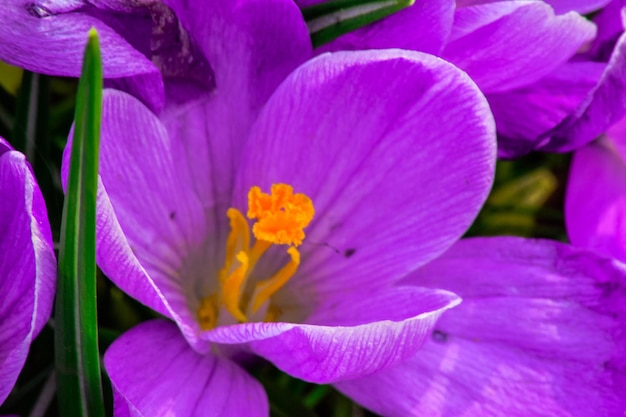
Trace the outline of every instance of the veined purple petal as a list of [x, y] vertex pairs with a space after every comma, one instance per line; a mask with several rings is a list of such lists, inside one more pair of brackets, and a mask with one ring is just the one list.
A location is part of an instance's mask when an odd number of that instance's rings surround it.
[[16, 381], [26, 359], [31, 342], [44, 326], [50, 316], [54, 297], [56, 274], [56, 266], [51, 233], [44, 202], [41, 193], [29, 166], [21, 153], [12, 150], [10, 146], [4, 139], [0, 138], [0, 295], [0, 376], [0, 404], [6, 399]]
[[626, 361], [623, 351], [626, 310], [625, 265], [558, 242], [512, 238], [462, 240], [448, 252], [408, 278], [405, 282], [449, 289], [463, 296], [464, 302], [441, 317], [431, 338], [412, 359], [393, 368], [365, 378], [341, 382], [336, 385], [342, 392], [371, 409], [386, 416], [532, 416], [544, 417], [563, 416], [591, 417], [621, 414], [626, 406], [623, 389], [626, 384]]
[[379, 291], [375, 293], [346, 294], [343, 300], [335, 300], [320, 308], [309, 319], [309, 324], [277, 323], [253, 323], [219, 327], [204, 334], [207, 339], [215, 343], [234, 344], [246, 343], [251, 351], [269, 360], [282, 370], [298, 378], [317, 383], [328, 383], [363, 376], [389, 367], [411, 356], [424, 342], [439, 316], [448, 309], [457, 305], [460, 300], [456, 295], [443, 291], [406, 287], [398, 287]]
[[591, 46], [584, 54], [596, 60], [608, 61], [618, 39], [624, 30], [621, 13], [622, 6], [626, 5], [622, 0], [613, 0], [605, 7], [593, 17], [593, 21], [596, 25], [598, 29], [598, 33]]
[[[612, 141], [613, 133], [611, 135], [577, 150], [572, 161], [568, 182], [566, 200], [566, 222], [568, 235], [573, 244], [598, 251], [626, 262], [626, 159]], [[625, 131], [615, 139], [623, 144], [626, 139]]]
[[521, 87], [537, 81], [565, 62], [576, 53], [583, 43], [592, 40], [596, 33], [594, 25], [576, 13], [556, 16], [548, 5], [538, 1], [531, 2], [499, 2], [457, 9], [455, 16], [455, 21], [450, 42], [445, 47], [442, 56], [468, 73], [485, 93], [495, 93]]
[[595, 88], [590, 91], [578, 109], [574, 112], [552, 131], [545, 135], [545, 139], [540, 149], [551, 152], [567, 152], [579, 148], [597, 137], [613, 124], [618, 122], [626, 113], [626, 33], [621, 35], [614, 49], [605, 71]]
[[201, 355], [191, 349], [174, 324], [160, 320], [139, 324], [124, 334], [110, 346], [105, 355], [104, 362], [114, 390], [115, 417], [130, 416], [161, 417], [170, 416], [200, 416], [267, 417], [269, 413], [267, 397], [261, 385], [238, 366], [229, 360], [209, 354]]
[[52, 4], [46, 1], [8, 0], [3, 3], [2, 13], [0, 13], [0, 59], [8, 63], [36, 72], [52, 75], [77, 77], [80, 75], [83, 55], [89, 29], [93, 27], [97, 29], [101, 47], [104, 78], [134, 77], [140, 74], [143, 78], [142, 83], [146, 84], [151, 90], [136, 89], [144, 101], [158, 109], [162, 101], [163, 84], [158, 70], [148, 59], [101, 19], [89, 14], [95, 7], [84, 5], [79, 8], [83, 2], [73, 1]]
[[556, 14], [560, 14], [568, 12], [573, 11], [577, 12], [581, 14], [586, 14], [598, 10], [606, 5], [612, 1], [610, 0], [543, 0], [552, 6]]
[[498, 132], [498, 157], [509, 158], [518, 157], [528, 153], [536, 147], [541, 136], [555, 127], [570, 114], [577, 109], [587, 95], [596, 85], [606, 67], [605, 63], [593, 62], [568, 62], [533, 84], [520, 88], [500, 93], [488, 94], [487, 97], [494, 115]]
[[80, 73], [82, 59], [89, 29], [94, 26], [98, 31], [102, 50], [104, 74], [106, 78], [114, 78], [142, 74], [157, 73], [156, 68], [141, 54], [132, 47], [114, 31], [97, 19], [79, 11], [66, 14], [62, 13], [51, 13], [46, 7], [46, 3], [39, 4], [23, 0], [10, 0], [4, 5], [0, 25], [0, 55], [5, 62], [37, 72], [55, 75], [77, 77]]
[[[212, 276], [220, 267], [210, 255], [216, 244], [223, 246], [223, 242], [214, 242], [213, 236], [214, 225], [206, 220], [205, 211], [213, 202], [200, 200], [195, 193], [193, 178], [184, 177], [187, 171], [177, 167], [185, 161], [176, 159], [172, 148], [175, 146], [157, 117], [132, 96], [116, 90], [104, 90], [100, 153], [100, 185], [98, 195], [97, 234], [97, 248], [98, 264], [106, 275], [128, 294], [159, 312], [174, 319], [186, 335], [196, 334], [198, 325], [190, 312], [189, 304], [197, 301], [195, 295], [199, 286], [217, 282]], [[66, 176], [71, 139], [64, 155], [63, 170]], [[225, 220], [223, 228], [229, 227]], [[208, 350], [207, 345], [200, 350]]]
[[[180, 87], [169, 93], [171, 100], [161, 118], [172, 139], [174, 157], [177, 162], [177, 170], [187, 176], [200, 200], [205, 206], [208, 223], [225, 226], [215, 227], [211, 239], [224, 244], [228, 231], [226, 212], [230, 204], [235, 172], [251, 126], [262, 107], [275, 89], [291, 71], [311, 56], [312, 50], [308, 33], [300, 12], [291, 0], [266, 0], [212, 1], [204, 4], [172, 0], [168, 2], [194, 37], [198, 40], [203, 52], [211, 64], [215, 77], [215, 90], [191, 101]], [[211, 260], [218, 259], [221, 264], [224, 258], [221, 248], [209, 251]]]
[[346, 50], [384, 49], [395, 48], [425, 52], [433, 54], [439, 54], [443, 48], [452, 27], [455, 5], [454, 0], [431, 1], [427, 0], [418, 0], [412, 6], [393, 14], [386, 18], [344, 35], [333, 41], [315, 50], [319, 52]]
[[292, 70], [311, 56], [311, 45], [308, 32], [300, 11], [291, 0], [236, 0], [225, 2], [218, 0], [211, 0], [200, 3], [188, 2], [184, 0], [165, 0], [166, 4], [173, 9], [181, 23], [187, 28], [191, 37], [195, 40], [214, 71], [216, 88], [226, 96], [234, 94], [230, 99], [241, 105], [239, 110], [248, 113], [243, 107], [242, 102], [253, 109], [261, 107], [277, 86]]
[[[211, 226], [210, 233], [205, 234], [207, 240], [202, 253], [191, 262], [199, 265], [187, 269], [197, 276], [188, 277], [191, 286], [201, 292], [206, 289], [200, 282], [215, 282], [214, 274], [224, 263], [224, 245], [229, 229], [226, 212], [230, 205], [234, 175], [251, 125], [272, 92], [289, 73], [312, 54], [309, 35], [300, 12], [291, 1], [279, 0], [266, 1], [247, 0], [234, 2], [213, 1], [210, 5], [197, 5], [176, 1], [169, 2], [182, 22], [189, 28], [189, 33], [196, 38], [214, 73], [215, 90], [195, 98], [190, 98], [183, 86], [172, 84], [168, 96], [170, 100], [161, 118], [171, 138], [171, 149], [178, 174], [183, 177], [204, 208], [204, 223]], [[201, 277], [195, 271], [201, 271], [205, 275]]]
[[[581, 14], [585, 14], [599, 9], [609, 3], [612, 0], [542, 0], [553, 7], [555, 14], [561, 14], [572, 11], [575, 11]], [[479, 4], [492, 3], [500, 1], [510, 1], [508, 0], [456, 0], [457, 7], [466, 7]]]
[[224, 248], [229, 226], [226, 213], [231, 197], [234, 168], [239, 158], [240, 149], [247, 138], [249, 127], [267, 98], [282, 79], [311, 53], [310, 41], [300, 14], [293, 3], [281, 0], [269, 2], [245, 1], [214, 4], [205, 26], [196, 18], [207, 9], [190, 10], [183, 4], [171, 2], [192, 36], [203, 40], [199, 44], [212, 66], [216, 90], [193, 96], [184, 95], [185, 86], [168, 79], [168, 101], [160, 120], [130, 96], [114, 91], [105, 92], [103, 113], [100, 206], [98, 218], [99, 264], [108, 276], [129, 294], [176, 321], [195, 348], [204, 352], [209, 345], [196, 346], [199, 327], [191, 312], [197, 309], [199, 295], [214, 290], [217, 283], [216, 274], [224, 262]]
[[268, 192], [272, 183], [287, 183], [312, 198], [317, 214], [306, 231], [300, 268], [288, 285], [290, 295], [314, 304], [316, 295], [323, 298], [324, 294], [385, 286], [438, 255], [462, 235], [472, 221], [491, 187], [495, 157], [493, 121], [484, 98], [465, 74], [444, 61], [429, 55], [407, 51], [384, 51], [341, 52], [320, 56], [296, 70], [279, 88], [266, 106], [253, 130], [234, 193], [234, 207], [246, 209], [248, 191], [253, 184]]

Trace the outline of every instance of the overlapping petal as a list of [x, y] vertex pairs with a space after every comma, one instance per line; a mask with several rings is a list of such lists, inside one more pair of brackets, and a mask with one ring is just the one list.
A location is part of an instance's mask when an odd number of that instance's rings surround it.
[[587, 41], [592, 40], [596, 33], [594, 25], [576, 13], [555, 16], [551, 8], [542, 2], [535, 2], [499, 2], [457, 9], [455, 16], [455, 21], [450, 41], [444, 49], [442, 56], [467, 72], [485, 93], [492, 93], [505, 91], [535, 82], [568, 60]]
[[488, 94], [487, 97], [496, 120], [499, 138], [498, 157], [511, 158], [526, 154], [535, 148], [542, 135], [554, 128], [579, 107], [587, 95], [596, 85], [606, 67], [605, 63], [595, 62], [576, 61], [566, 63], [538, 81], [530, 85], [500, 93]]
[[613, 124], [618, 122], [626, 113], [626, 32], [618, 39], [605, 71], [596, 86], [587, 95], [579, 107], [557, 127], [546, 135], [540, 149], [553, 152], [565, 152], [577, 149], [596, 138]]
[[336, 385], [341, 391], [375, 411], [387, 416], [485, 416], [493, 415], [522, 416], [591, 416], [620, 414], [626, 405], [623, 394], [626, 364], [623, 353], [626, 307], [625, 268], [623, 264], [557, 242], [511, 238], [463, 240], [440, 258], [418, 271], [404, 282], [453, 290], [463, 297], [464, 303], [442, 316], [431, 338], [414, 358], [394, 368], [366, 378], [342, 382]]
[[[192, 341], [198, 331], [197, 324], [189, 312], [197, 307], [197, 294], [206, 292], [206, 285], [216, 285], [214, 274], [221, 266], [228, 224], [225, 214], [229, 204], [235, 167], [250, 126], [264, 102], [276, 86], [292, 69], [309, 56], [311, 48], [306, 29], [297, 9], [291, 2], [279, 0], [270, 2], [246, 1], [214, 4], [203, 27], [197, 18], [206, 8], [188, 10], [184, 4], [172, 3], [182, 22], [189, 26], [189, 36], [201, 39], [202, 52], [211, 63], [216, 90], [179, 96], [173, 94], [184, 92], [189, 86], [167, 79], [168, 98], [164, 112], [158, 118], [130, 96], [112, 90], [105, 93], [103, 115], [100, 209], [98, 219], [99, 261], [105, 273], [127, 292], [159, 312], [175, 319]], [[197, 349], [208, 350], [205, 345]]]
[[253, 323], [219, 327], [205, 334], [207, 339], [217, 343], [238, 344], [245, 343], [251, 351], [273, 362], [277, 367], [293, 376], [312, 382], [328, 383], [363, 376], [389, 367], [411, 356], [424, 342], [430, 333], [438, 317], [446, 310], [457, 305], [461, 299], [450, 292], [407, 287], [380, 290], [376, 293], [347, 293], [341, 302], [336, 301], [320, 308], [309, 317], [308, 324], [280, 323]]
[[31, 342], [44, 326], [51, 314], [56, 276], [56, 266], [51, 233], [44, 202], [33, 175], [23, 155], [11, 149], [7, 142], [0, 138], [0, 292], [2, 296], [0, 300], [0, 404], [4, 401], [11, 390], [26, 359]]
[[158, 320], [138, 325], [117, 339], [106, 352], [104, 362], [114, 390], [115, 412], [116, 417], [129, 416], [163, 417], [170, 416], [238, 416], [265, 417], [270, 413], [267, 398], [261, 385], [238, 366], [227, 359], [210, 354], [201, 355], [192, 350], [174, 324]]
[[234, 206], [245, 211], [248, 191], [255, 184], [268, 191], [272, 183], [287, 183], [312, 198], [316, 213], [301, 250], [303, 255], [299, 272], [289, 283], [290, 295], [314, 302], [316, 294], [342, 293], [353, 289], [385, 286], [438, 255], [462, 235], [471, 223], [489, 191], [493, 177], [495, 144], [493, 122], [483, 96], [465, 74], [438, 58], [415, 52], [395, 50], [387, 51], [341, 52], [320, 56], [301, 67], [288, 78], [269, 101], [253, 130], [234, 193]]
[[624, 30], [621, 13], [622, 6], [626, 6], [622, 0], [612, 0], [609, 4], [593, 16], [593, 21], [596, 25], [598, 29], [598, 33], [591, 46], [584, 54], [592, 59], [608, 61], [616, 42]]
[[[188, 312], [186, 295], [194, 291], [199, 276], [189, 276], [194, 271], [212, 270], [211, 258], [206, 259], [206, 251], [211, 250], [210, 239], [213, 225], [206, 222], [204, 205], [195, 194], [192, 180], [183, 176], [187, 171], [177, 169], [172, 150], [173, 145], [165, 129], [156, 116], [131, 95], [115, 90], [105, 90], [103, 97], [103, 109], [100, 150], [100, 181], [98, 195], [97, 236], [97, 253], [99, 266], [119, 287], [130, 295], [159, 312], [175, 319]], [[71, 140], [64, 155], [63, 171], [66, 178]]]
[[[317, 48], [318, 52], [346, 50], [380, 49], [393, 48], [405, 49], [437, 54], [441, 52], [450, 33], [454, 16], [455, 4], [454, 0], [444, 0], [438, 1], [418, 0], [413, 5], [382, 20], [371, 24], [363, 28], [350, 32], [327, 44]], [[322, 2], [321, 0], [311, 1], [298, 0], [298, 4], [303, 7]]]
[[557, 14], [565, 13], [571, 11], [575, 11], [581, 14], [586, 14], [600, 9], [608, 4], [612, 0], [543, 0], [552, 6], [554, 10]]
[[[575, 11], [579, 13], [584, 14], [597, 10], [608, 4], [612, 0], [542, 0], [547, 4], [551, 5], [555, 13], [560, 14], [571, 11]], [[507, 0], [457, 0], [456, 2], [458, 7], [465, 7], [480, 4], [497, 2], [498, 1], [509, 1]]]
[[[181, 0], [166, 0], [168, 4], [196, 42], [213, 69], [217, 88], [223, 91], [223, 96], [235, 95], [229, 99], [244, 101], [252, 110], [261, 107], [280, 82], [298, 65], [311, 56], [311, 46], [307, 29], [300, 12], [292, 0], [237, 0], [229, 2], [210, 0], [201, 5]], [[225, 97], [221, 99], [228, 103]]]
[[[144, 101], [158, 108], [162, 102], [163, 84], [158, 70], [151, 61], [108, 25], [102, 15], [98, 13], [96, 8], [81, 1], [69, 1], [54, 3], [43, 1], [9, 0], [4, 2], [0, 19], [0, 59], [11, 64], [36, 72], [52, 75], [78, 77], [80, 73], [83, 55], [89, 29], [93, 27], [97, 29], [102, 51], [104, 78], [116, 78], [142, 76], [142, 82], [150, 91], [140, 88], [135, 88], [135, 92], [141, 96]], [[147, 31], [138, 35], [146, 38], [145, 42], [149, 49], [150, 27], [148, 24]], [[132, 24], [126, 24], [126, 28], [138, 28], [137, 21]]]
[[[570, 170], [566, 200], [566, 222], [569, 239], [577, 246], [593, 249], [626, 262], [626, 161], [623, 147], [626, 140], [623, 121], [621, 124], [608, 132], [607, 137], [581, 148], [575, 153]], [[613, 139], [621, 144], [622, 148], [616, 146]]]
[[[114, 78], [140, 74], [159, 73], [153, 64], [113, 30], [98, 19], [80, 11], [65, 14], [58, 10], [51, 11], [46, 8], [46, 3], [39, 4], [23, 0], [11, 0], [4, 4], [0, 25], [0, 55], [4, 61], [37, 72], [65, 76], [79, 76], [82, 59], [89, 29], [94, 26], [98, 31], [102, 47], [104, 72], [106, 77]], [[81, 1], [67, 6], [77, 7]]]
[[[194, 186], [194, 190], [206, 208], [209, 223], [222, 224], [230, 202], [234, 175], [251, 126], [261, 108], [278, 85], [293, 70], [312, 55], [309, 36], [300, 12], [291, 0], [241, 0], [228, 2], [214, 1], [202, 6], [193, 3], [170, 1], [171, 6], [195, 38], [203, 41], [199, 45], [212, 67], [215, 78], [215, 89], [183, 104], [176, 100], [169, 102], [161, 118], [172, 139], [174, 157], [178, 162], [177, 169], [185, 172]], [[218, 227], [212, 239], [222, 242], [227, 238]], [[178, 100], [187, 94], [178, 89]]]

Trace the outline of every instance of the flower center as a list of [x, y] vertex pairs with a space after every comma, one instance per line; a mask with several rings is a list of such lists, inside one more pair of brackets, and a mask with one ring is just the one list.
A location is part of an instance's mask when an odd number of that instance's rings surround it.
[[[203, 330], [209, 330], [217, 326], [220, 313], [227, 312], [239, 322], [247, 322], [250, 316], [254, 315], [280, 289], [286, 284], [296, 271], [300, 263], [300, 252], [295, 248], [301, 244], [305, 236], [303, 229], [310, 223], [314, 215], [314, 208], [311, 199], [303, 194], [294, 194], [291, 185], [273, 183], [270, 194], [263, 193], [259, 187], [253, 186], [248, 193], [248, 207], [247, 218], [257, 220], [252, 229], [256, 241], [252, 246], [248, 222], [242, 213], [234, 208], [229, 208], [226, 214], [230, 221], [231, 230], [226, 243], [226, 253], [224, 266], [218, 273], [219, 291], [202, 299], [197, 311], [198, 320]], [[253, 285], [247, 285], [248, 278], [261, 256], [273, 245], [287, 245], [286, 253], [290, 256], [290, 261], [272, 276], [268, 279], [257, 282]], [[268, 304], [264, 321], [273, 321], [279, 312], [276, 307]]]

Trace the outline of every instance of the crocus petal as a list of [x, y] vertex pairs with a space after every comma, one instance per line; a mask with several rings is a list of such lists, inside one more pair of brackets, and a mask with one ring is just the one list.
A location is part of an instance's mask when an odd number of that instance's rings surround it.
[[187, 29], [190, 35], [196, 42], [213, 69], [217, 90], [222, 91], [224, 104], [230, 104], [225, 98], [232, 94], [231, 99], [241, 106], [237, 109], [244, 113], [240, 121], [246, 121], [249, 111], [242, 104], [258, 110], [288, 73], [311, 56], [311, 45], [308, 32], [300, 11], [291, 0], [238, 0], [226, 2], [218, 0], [211, 0], [201, 3], [190, 3], [185, 0], [168, 0], [164, 2], [171, 7], [180, 21]]
[[498, 2], [457, 9], [451, 40], [444, 49], [442, 56], [467, 72], [485, 93], [494, 93], [517, 88], [535, 82], [568, 60], [580, 47], [584, 42], [592, 40], [595, 34], [595, 26], [576, 13], [555, 16], [550, 6], [540, 2]]
[[566, 223], [569, 238], [575, 245], [596, 250], [626, 262], [626, 160], [607, 138], [588, 145], [578, 150], [573, 158], [568, 181], [566, 201]]
[[567, 152], [579, 148], [597, 137], [609, 127], [620, 120], [626, 113], [626, 32], [619, 39], [604, 73], [597, 85], [587, 96], [579, 108], [551, 132], [550, 131], [540, 149], [552, 152]]
[[115, 416], [148, 416], [152, 417], [177, 416], [200, 416], [267, 417], [269, 410], [267, 398], [262, 386], [237, 365], [227, 359], [210, 354], [200, 355], [190, 348], [174, 324], [160, 320], [155, 320], [137, 326], [121, 336], [110, 346], [105, 355], [104, 362], [114, 390]]
[[363, 376], [391, 366], [411, 356], [425, 341], [437, 319], [444, 311], [458, 304], [460, 300], [456, 295], [445, 291], [420, 289], [415, 287], [398, 287], [367, 294], [353, 294], [334, 305], [326, 305], [310, 317], [310, 321], [317, 324], [274, 323], [253, 323], [219, 327], [204, 334], [207, 339], [217, 343], [234, 344], [246, 343], [251, 351], [269, 360], [282, 370], [298, 378], [317, 383], [326, 383]]
[[[542, 0], [546, 3], [552, 6], [556, 14], [561, 14], [572, 11], [575, 11], [581, 14], [585, 14], [599, 9], [609, 3], [612, 0]], [[457, 7], [466, 7], [479, 4], [491, 3], [499, 1], [506, 1], [504, 0], [456, 0]]]
[[[98, 264], [106, 275], [128, 294], [161, 313], [176, 320], [185, 334], [194, 334], [197, 324], [188, 307], [189, 297], [194, 294], [199, 281], [208, 281], [205, 274], [218, 269], [213, 255], [212, 232], [214, 225], [206, 221], [204, 205], [212, 202], [200, 202], [195, 193], [193, 180], [185, 176], [186, 170], [178, 169], [179, 160], [175, 160], [172, 143], [165, 129], [155, 115], [129, 94], [113, 90], [104, 90], [100, 153], [100, 185], [98, 195], [97, 232], [97, 250]], [[69, 152], [72, 146], [69, 140], [64, 157], [63, 172], [67, 175]]]
[[[229, 206], [234, 168], [251, 124], [267, 98], [276, 86], [288, 73], [311, 53], [310, 41], [299, 11], [290, 1], [276, 0], [271, 2], [247, 1], [215, 4], [203, 27], [196, 18], [207, 9], [190, 10], [183, 4], [172, 2], [182, 22], [189, 27], [190, 36], [204, 39], [199, 45], [210, 62], [215, 79], [215, 91], [202, 91], [200, 95], [186, 96], [184, 85], [167, 80], [168, 102], [159, 120], [138, 102], [121, 93], [107, 92], [104, 99], [101, 175], [103, 185], [98, 219], [100, 236], [99, 262], [104, 271], [126, 292], [160, 312], [176, 320], [184, 333], [199, 351], [208, 351], [209, 345], [196, 346], [199, 327], [190, 313], [197, 308], [197, 294], [207, 293], [207, 285], [216, 285], [215, 275], [224, 261], [224, 244], [228, 230], [226, 212]], [[153, 177], [157, 166], [160, 178]]]
[[586, 14], [602, 8], [612, 1], [610, 0], [543, 0], [552, 6], [556, 14], [560, 14], [565, 13], [571, 11], [575, 11], [581, 14]]
[[273, 183], [287, 183], [312, 199], [316, 213], [303, 244], [300, 269], [288, 285], [306, 300], [327, 292], [342, 292], [354, 287], [373, 288], [387, 285], [439, 254], [461, 236], [475, 217], [491, 186], [495, 158], [493, 121], [484, 98], [465, 74], [442, 60], [429, 55], [408, 51], [389, 50], [385, 51], [344, 52], [322, 55], [299, 68], [282, 84], [266, 106], [253, 130], [240, 171], [234, 194], [234, 207], [246, 209], [248, 191], [254, 184], [267, 191]]
[[381, 49], [395, 48], [425, 52], [435, 54], [440, 53], [450, 33], [454, 15], [455, 5], [454, 0], [435, 1], [423, 0], [418, 0], [413, 5], [386, 18], [344, 35], [317, 49], [317, 52], [348, 50]]
[[386, 416], [535, 416], [542, 417], [565, 416], [591, 417], [621, 414], [626, 406], [623, 389], [626, 384], [626, 363], [623, 353], [626, 310], [625, 265], [557, 242], [514, 238], [492, 238], [461, 241], [440, 258], [413, 274], [406, 282], [450, 289], [459, 293], [464, 300], [461, 305], [443, 315], [431, 337], [416, 356], [392, 369], [365, 378], [337, 383], [339, 390], [369, 408]]
[[498, 132], [498, 156], [505, 158], [519, 157], [533, 150], [538, 144], [542, 135], [554, 128], [579, 106], [588, 93], [595, 87], [605, 68], [605, 64], [594, 62], [568, 62], [540, 80], [528, 86], [500, 93], [488, 94], [487, 97], [494, 115]]
[[7, 142], [0, 138], [0, 292], [2, 296], [0, 302], [0, 404], [4, 401], [10, 392], [26, 359], [31, 342], [41, 330], [51, 314], [56, 276], [56, 265], [50, 228], [47, 218], [45, 204], [33, 175], [23, 155], [11, 149]]
[[622, 21], [621, 10], [624, 4], [623, 0], [613, 0], [605, 7], [593, 17], [593, 21], [596, 25], [598, 29], [598, 33], [589, 49], [583, 54], [595, 60], [608, 61], [618, 39], [624, 30], [624, 26]]
[[[194, 191], [205, 206], [208, 224], [224, 225], [214, 229], [211, 240], [224, 243], [228, 232], [226, 212], [229, 207], [236, 168], [251, 126], [260, 110], [274, 90], [291, 71], [311, 56], [312, 52], [309, 35], [301, 15], [291, 0], [268, 0], [213, 1], [208, 4], [193, 3], [172, 0], [168, 2], [194, 37], [204, 41], [199, 44], [212, 67], [215, 77], [215, 91], [202, 95], [197, 100], [178, 101], [187, 96], [180, 89], [170, 95], [171, 100], [160, 117], [172, 139], [172, 148], [179, 172], [185, 172], [194, 187]], [[220, 269], [224, 254], [211, 254], [218, 260], [213, 269]]]
[[136, 92], [142, 94], [142, 99], [151, 105], [158, 107], [162, 101], [163, 84], [157, 68], [141, 53], [132, 46], [114, 30], [97, 17], [91, 16], [90, 12], [98, 16], [93, 6], [85, 5], [78, 11], [81, 1], [67, 1], [54, 4], [21, 0], [8, 0], [3, 2], [2, 13], [0, 13], [0, 59], [8, 63], [36, 72], [52, 75], [78, 77], [81, 71], [82, 61], [88, 32], [92, 27], [97, 29], [101, 47], [103, 69], [105, 78], [131, 77], [141, 75], [146, 78], [141, 81], [150, 89], [150, 93], [138, 88]]

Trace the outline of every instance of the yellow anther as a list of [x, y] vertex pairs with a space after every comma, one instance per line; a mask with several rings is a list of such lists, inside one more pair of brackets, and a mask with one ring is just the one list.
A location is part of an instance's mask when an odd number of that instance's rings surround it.
[[245, 315], [240, 309], [239, 304], [243, 287], [248, 274], [249, 260], [247, 253], [243, 251], [240, 251], [235, 258], [240, 262], [240, 266], [233, 271], [226, 279], [222, 286], [221, 300], [220, 301], [233, 316], [238, 320], [244, 322], [248, 321]]
[[[300, 262], [300, 254], [295, 247], [301, 244], [305, 236], [303, 229], [312, 221], [314, 209], [311, 199], [303, 194], [294, 194], [291, 186], [284, 184], [273, 184], [269, 194], [262, 193], [259, 187], [252, 187], [248, 195], [248, 218], [257, 220], [252, 230], [256, 239], [252, 248], [250, 229], [248, 222], [242, 213], [234, 208], [228, 209], [227, 216], [230, 221], [231, 230], [227, 238], [226, 245], [224, 267], [218, 272], [219, 292], [202, 299], [196, 313], [201, 329], [208, 330], [215, 328], [218, 324], [233, 321], [219, 317], [220, 311], [230, 313], [238, 322], [248, 322], [246, 312], [253, 315], [281, 288], [286, 284], [296, 271]], [[289, 262], [268, 280], [260, 281], [253, 287], [248, 282], [250, 276], [260, 258], [273, 244], [283, 244], [290, 245], [287, 251], [291, 258]], [[269, 321], [276, 320], [281, 313], [277, 307], [270, 303], [264, 320]]]
[[290, 247], [287, 251], [291, 258], [290, 262], [269, 279], [260, 282], [256, 284], [252, 300], [252, 314], [256, 313], [261, 306], [273, 295], [286, 284], [296, 271], [300, 263], [300, 255], [298, 251], [295, 247]]
[[202, 299], [199, 306], [197, 310], [197, 316], [200, 327], [204, 330], [210, 330], [216, 327], [217, 323], [218, 314], [217, 299], [217, 295], [213, 295], [209, 296]]
[[303, 194], [293, 194], [293, 188], [285, 184], [273, 184], [271, 188], [271, 194], [264, 193], [256, 186], [251, 188], [248, 195], [248, 218], [257, 220], [253, 227], [254, 236], [258, 239], [267, 241], [276, 244], [284, 244], [296, 246], [300, 245], [305, 236], [303, 230], [311, 221], [314, 215], [314, 208], [311, 199]]
[[225, 262], [224, 266], [219, 273], [219, 280], [222, 285], [229, 275], [236, 254], [241, 250], [248, 251], [250, 246], [250, 231], [247, 221], [241, 212], [237, 209], [229, 208], [227, 211], [227, 215], [230, 221], [231, 230], [227, 239], [226, 246]]

